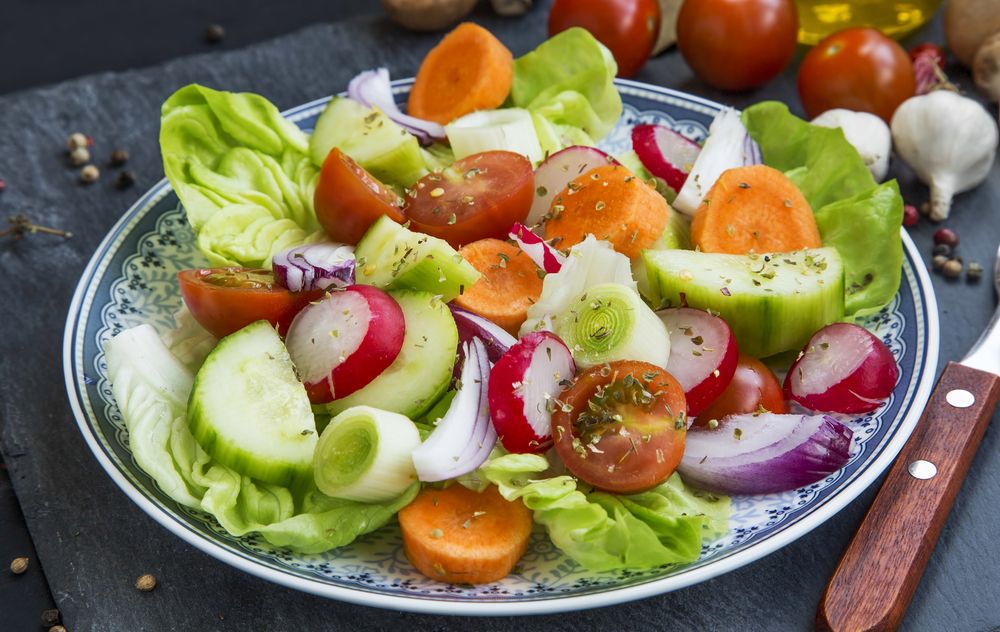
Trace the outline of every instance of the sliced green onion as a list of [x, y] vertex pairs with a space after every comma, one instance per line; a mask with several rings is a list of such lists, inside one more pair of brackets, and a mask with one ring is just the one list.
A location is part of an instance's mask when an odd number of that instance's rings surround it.
[[670, 349], [669, 335], [663, 323], [642, 300], [636, 291], [626, 286], [614, 283], [606, 283], [592, 286], [572, 300], [555, 321], [555, 332], [569, 347], [578, 365], [584, 368], [618, 360], [635, 360], [648, 362], [660, 367], [666, 367]]
[[331, 420], [320, 436], [314, 455], [313, 464], [316, 485], [323, 493], [333, 497], [362, 502], [383, 502], [398, 496], [418, 479], [410, 455], [420, 444], [419, 432], [411, 420], [403, 415], [366, 406], [356, 406], [343, 411]]
[[473, 154], [495, 150], [506, 150], [524, 155], [535, 164], [543, 159], [542, 151], [531, 115], [527, 110], [519, 108], [505, 108], [498, 110], [487, 110], [475, 112], [459, 118], [444, 128], [456, 159], [460, 159]]

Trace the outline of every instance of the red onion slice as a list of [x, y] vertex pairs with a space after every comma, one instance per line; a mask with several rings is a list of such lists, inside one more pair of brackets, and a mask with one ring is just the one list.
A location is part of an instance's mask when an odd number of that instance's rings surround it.
[[795, 489], [819, 481], [842, 467], [848, 462], [853, 430], [832, 417], [820, 415], [765, 414], [729, 415], [713, 430], [692, 429], [687, 432], [684, 455], [678, 470], [687, 483], [722, 494], [766, 494]]
[[412, 452], [412, 458], [419, 480], [426, 482], [444, 481], [471, 472], [485, 462], [497, 441], [497, 435], [490, 420], [488, 402], [488, 382], [490, 365], [485, 346], [480, 338], [474, 338], [471, 343], [463, 344], [464, 362], [459, 389], [448, 410], [428, 439]]
[[320, 243], [300, 246], [282, 252], [272, 257], [272, 267], [276, 282], [293, 292], [346, 287], [353, 284], [355, 280], [355, 260], [353, 246], [333, 243]]
[[395, 122], [417, 137], [422, 145], [429, 145], [438, 140], [443, 140], [447, 137], [443, 126], [437, 123], [421, 119], [402, 113], [396, 104], [392, 91], [389, 72], [385, 67], [361, 72], [349, 82], [347, 90], [348, 97], [367, 107], [377, 106]]
[[471, 342], [476, 338], [480, 339], [484, 344], [489, 361], [494, 363], [518, 341], [512, 335], [491, 321], [479, 315], [449, 303], [450, 309], [455, 320], [459, 336], [459, 351], [461, 352], [463, 344]]
[[566, 260], [565, 256], [521, 223], [515, 223], [509, 231], [509, 237], [515, 241], [520, 249], [540, 268], [547, 273], [554, 273], [559, 271]]

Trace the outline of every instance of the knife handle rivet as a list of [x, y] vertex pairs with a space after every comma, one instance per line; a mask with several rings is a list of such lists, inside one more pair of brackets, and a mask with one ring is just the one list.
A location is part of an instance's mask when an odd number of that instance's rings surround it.
[[908, 473], [915, 478], [922, 480], [926, 480], [934, 477], [937, 473], [937, 467], [931, 462], [922, 459], [913, 461], [908, 466]]
[[971, 406], [975, 403], [975, 396], [969, 391], [962, 389], [955, 389], [950, 391], [946, 395], [946, 399], [947, 403], [956, 408], [967, 408]]

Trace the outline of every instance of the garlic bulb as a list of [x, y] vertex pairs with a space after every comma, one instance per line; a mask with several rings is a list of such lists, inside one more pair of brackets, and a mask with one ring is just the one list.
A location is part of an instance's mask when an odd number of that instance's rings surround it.
[[876, 181], [881, 182], [887, 175], [892, 142], [889, 126], [879, 117], [871, 113], [854, 111], [840, 108], [836, 108], [825, 112], [810, 122], [814, 125], [830, 128], [840, 128], [848, 141], [858, 152]]
[[937, 90], [927, 94], [909, 98], [899, 106], [892, 117], [891, 126], [892, 138], [899, 155], [930, 188], [931, 220], [940, 221], [948, 218], [953, 195], [975, 188], [985, 179], [994, 161], [1000, 133], [991, 115], [976, 101], [947, 90]]

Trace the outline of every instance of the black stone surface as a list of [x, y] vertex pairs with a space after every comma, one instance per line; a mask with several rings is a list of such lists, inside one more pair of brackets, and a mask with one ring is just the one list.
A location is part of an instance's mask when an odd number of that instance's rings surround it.
[[[585, 630], [808, 630], [825, 582], [875, 493], [874, 487], [811, 534], [761, 560], [719, 578], [677, 592], [618, 607], [526, 619], [494, 618], [473, 620], [382, 611], [325, 600], [272, 585], [224, 565], [186, 545], [143, 514], [109, 480], [86, 449], [65, 400], [61, 363], [63, 320], [79, 274], [106, 231], [143, 190], [161, 178], [157, 141], [159, 104], [176, 88], [194, 80], [221, 88], [260, 92], [283, 109], [340, 90], [359, 69], [385, 64], [397, 78], [412, 74], [436, 37], [406, 33], [377, 17], [317, 26], [244, 50], [183, 58], [146, 70], [102, 74], [0, 98], [0, 175], [8, 184], [0, 199], [0, 217], [23, 211], [36, 221], [75, 232], [71, 240], [41, 235], [0, 242], [5, 298], [0, 304], [0, 445], [54, 598], [71, 630], [383, 630], [388, 629], [513, 631], [522, 629]], [[1000, 497], [1000, 455], [996, 428], [989, 429], [905, 621], [904, 630], [980, 631], [1000, 627], [1000, 575], [996, 499]], [[942, 316], [941, 360], [960, 358], [988, 320], [996, 301], [990, 283], [948, 282], [934, 275]], [[994, 166], [986, 185], [957, 198], [951, 225], [962, 236], [961, 255], [990, 267], [1000, 234], [1000, 166]], [[675, 51], [649, 62], [636, 78], [742, 106], [764, 98], [782, 99], [798, 110], [793, 67], [765, 88], [738, 96], [718, 93], [694, 79]], [[504, 20], [482, 12], [477, 16], [519, 55], [543, 39], [545, 2], [526, 20]], [[104, 176], [94, 186], [82, 187], [62, 154], [66, 135], [76, 130], [92, 135]], [[139, 182], [127, 192], [116, 191], [106, 160], [116, 146], [128, 147]], [[894, 168], [908, 200], [919, 203], [927, 192], [905, 168]], [[925, 222], [911, 232], [927, 259], [934, 227]], [[151, 593], [136, 592], [132, 582], [142, 573], [156, 574], [160, 585]], [[910, 39], [942, 41], [938, 23]], [[952, 68], [958, 83], [971, 90], [967, 74]], [[1, 613], [19, 605], [3, 599]], [[0, 614], [0, 629], [9, 629], [5, 614]]]

